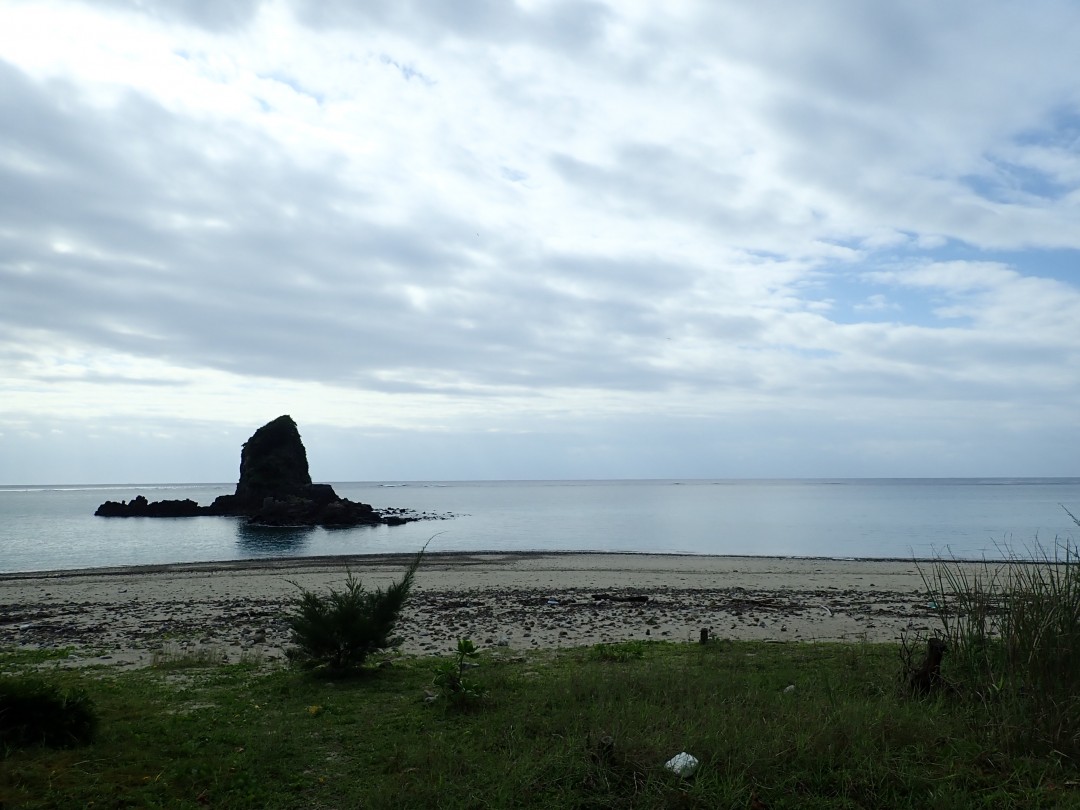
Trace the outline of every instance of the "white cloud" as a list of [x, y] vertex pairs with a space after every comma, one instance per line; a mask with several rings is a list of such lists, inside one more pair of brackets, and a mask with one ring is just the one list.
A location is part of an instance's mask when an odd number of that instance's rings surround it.
[[877, 312], [900, 309], [899, 305], [889, 301], [886, 295], [882, 294], [874, 294], [866, 298], [864, 302], [855, 304], [854, 308], [858, 311]]
[[[1052, 278], [1039, 269], [1043, 251], [1079, 249], [1080, 15], [1069, 3], [1038, 3], [1024, 14], [972, 4], [887, 6], [839, 1], [795, 7], [777, 3], [9, 3], [0, 11], [0, 426], [35, 420], [169, 419], [182, 412], [193, 425], [256, 423], [286, 411], [304, 424], [435, 435], [530, 435], [555, 426], [579, 439], [605, 420], [636, 429], [672, 419], [749, 424], [758, 415], [781, 425], [796, 447], [800, 413], [805, 438], [879, 414], [907, 427], [882, 442], [852, 441], [890, 473], [895, 453], [876, 450], [922, 435], [926, 448], [948, 444], [948, 429], [972, 429], [959, 413], [949, 428], [931, 416], [941, 407], [994, 403], [981, 412], [991, 438], [1000, 409], [1056, 414], [1079, 384], [1066, 370], [1077, 358], [1077, 277]], [[771, 453], [766, 422], [753, 424], [777, 475], [792, 456]], [[677, 452], [692, 467], [698, 447], [687, 441]], [[958, 245], [986, 259], [950, 260]]]
[[1021, 278], [1019, 273], [999, 263], [985, 262], [954, 261], [950, 262], [936, 262], [908, 269], [866, 272], [865, 276], [868, 280], [901, 286], [927, 288], [934, 288], [955, 293], [998, 288], [1014, 283]]

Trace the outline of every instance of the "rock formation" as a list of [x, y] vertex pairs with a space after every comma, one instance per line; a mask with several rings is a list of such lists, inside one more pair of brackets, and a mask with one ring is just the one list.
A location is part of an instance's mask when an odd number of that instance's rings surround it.
[[417, 518], [413, 515], [396, 511], [392, 514], [376, 511], [372, 506], [339, 497], [330, 484], [313, 484], [310, 476], [306, 451], [295, 423], [290, 416], [284, 415], [258, 429], [242, 447], [239, 480], [234, 494], [220, 496], [209, 506], [204, 507], [191, 500], [173, 500], [149, 502], [141, 495], [128, 502], [107, 501], [98, 508], [94, 515], [105, 517], [185, 517], [205, 515], [246, 517], [250, 525], [348, 527], [379, 524], [398, 525]]
[[284, 415], [258, 429], [241, 448], [240, 477], [234, 495], [238, 499], [260, 503], [266, 498], [289, 498], [307, 493], [312, 485], [306, 452], [296, 425], [289, 415]]
[[295, 423], [288, 415], [284, 415], [258, 429], [244, 444], [241, 451], [240, 478], [233, 495], [219, 496], [210, 508], [213, 514], [232, 515], [252, 515], [268, 503], [287, 501], [291, 499], [329, 501], [339, 499], [330, 485], [321, 485], [317, 493], [313, 493], [306, 452]]
[[198, 503], [190, 499], [178, 500], [166, 500], [149, 503], [144, 496], [140, 495], [128, 502], [119, 502], [107, 501], [98, 508], [94, 515], [106, 517], [189, 517], [204, 513]]

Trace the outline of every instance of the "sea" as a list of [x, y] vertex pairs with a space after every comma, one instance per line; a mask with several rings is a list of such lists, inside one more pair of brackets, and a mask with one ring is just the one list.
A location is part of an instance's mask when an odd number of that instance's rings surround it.
[[230, 484], [187, 484], [103, 486], [0, 486], [0, 573], [255, 559], [414, 552], [427, 543], [429, 551], [580, 551], [857, 559], [986, 559], [1059, 553], [1080, 543], [1080, 529], [1069, 513], [1080, 516], [1080, 478], [990, 478], [986, 479], [872, 479], [361, 482], [333, 484], [339, 495], [380, 508], [407, 509], [441, 516], [393, 527], [274, 529], [248, 527], [242, 519], [215, 517], [163, 519], [94, 517], [94, 511], [104, 500], [128, 500], [140, 494], [151, 500], [190, 498], [204, 505], [235, 488]]

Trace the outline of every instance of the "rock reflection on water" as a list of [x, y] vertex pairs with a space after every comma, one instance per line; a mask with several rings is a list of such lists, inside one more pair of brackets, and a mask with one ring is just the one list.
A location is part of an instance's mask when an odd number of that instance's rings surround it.
[[312, 536], [318, 529], [311, 527], [269, 527], [251, 526], [243, 522], [238, 522], [236, 530], [238, 548], [244, 556], [258, 557], [303, 556], [310, 543]]

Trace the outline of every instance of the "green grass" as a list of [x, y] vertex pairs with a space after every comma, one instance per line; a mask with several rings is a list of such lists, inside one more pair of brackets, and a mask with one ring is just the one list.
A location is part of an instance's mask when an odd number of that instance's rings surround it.
[[[256, 664], [156, 668], [125, 672], [49, 672], [60, 686], [82, 688], [91, 695], [101, 720], [94, 744], [74, 749], [33, 748], [11, 752], [0, 763], [0, 807], [293, 808], [365, 807], [678, 808], [1080, 807], [1080, 768], [1065, 756], [998, 749], [971, 703], [948, 696], [914, 701], [897, 688], [900, 659], [897, 646], [720, 642], [707, 645], [655, 643], [521, 655], [486, 651], [469, 675], [486, 688], [484, 700], [461, 707], [441, 697], [426, 703], [440, 659], [401, 659], [348, 680], [332, 680]], [[701, 760], [696, 777], [687, 782], [663, 770], [663, 762], [684, 750]], [[35, 667], [35, 655], [5, 652], [6, 670]]]
[[922, 574], [940, 625], [940, 636], [947, 644], [947, 687], [956, 697], [969, 703], [995, 746], [1004, 751], [1032, 752], [1080, 761], [1080, 548], [1060, 540], [1051, 550], [1038, 545], [1021, 555], [1008, 554], [1003, 561], [976, 566], [940, 560]]
[[0, 649], [0, 673], [4, 672], [6, 665], [15, 664], [22, 666], [29, 664], [39, 664], [66, 659], [70, 656], [75, 648], [69, 647], [62, 648], [42, 649], [29, 649], [10, 650]]
[[597, 660], [615, 662], [623, 662], [643, 658], [647, 649], [647, 642], [641, 641], [629, 641], [616, 643], [602, 643], [595, 645], [592, 649], [593, 655]]

